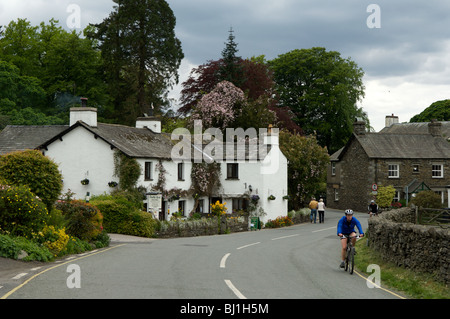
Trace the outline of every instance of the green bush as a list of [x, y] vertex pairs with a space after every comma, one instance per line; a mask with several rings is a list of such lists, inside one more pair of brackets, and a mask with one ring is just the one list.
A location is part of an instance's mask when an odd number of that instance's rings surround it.
[[77, 200], [71, 200], [67, 201], [58, 201], [56, 205], [56, 209], [61, 210], [62, 214], [66, 220], [67, 224], [66, 227], [67, 233], [80, 239], [89, 241], [101, 234], [103, 227], [103, 217], [98, 208], [88, 203]]
[[34, 260], [38, 261], [47, 262], [53, 260], [53, 254], [45, 247], [26, 239], [22, 237], [12, 237], [5, 235], [0, 234], [0, 256], [6, 258], [17, 259], [21, 251], [25, 251], [28, 255], [22, 260], [26, 261], [30, 261]]
[[150, 214], [137, 209], [136, 203], [130, 201], [124, 196], [118, 194], [116, 195], [104, 195], [92, 198], [90, 202], [99, 209], [103, 216], [103, 225], [106, 231], [110, 233], [114, 233], [131, 235], [145, 237], [153, 237], [159, 221], [154, 220]]
[[45, 225], [48, 218], [48, 211], [46, 205], [31, 192], [28, 187], [22, 186], [16, 186], [0, 185], [0, 228], [2, 231], [15, 236], [22, 236], [28, 238], [32, 238], [34, 233], [39, 232]]
[[383, 186], [378, 188], [377, 198], [377, 202], [380, 207], [390, 207], [395, 195], [396, 189], [391, 185], [384, 187]]
[[425, 208], [442, 208], [442, 203], [441, 198], [438, 194], [433, 191], [422, 191], [417, 194], [411, 201], [414, 205]]
[[10, 153], [0, 157], [0, 179], [5, 181], [8, 185], [27, 185], [31, 191], [42, 199], [49, 211], [62, 192], [62, 177], [57, 165], [51, 160], [38, 151], [30, 150]]

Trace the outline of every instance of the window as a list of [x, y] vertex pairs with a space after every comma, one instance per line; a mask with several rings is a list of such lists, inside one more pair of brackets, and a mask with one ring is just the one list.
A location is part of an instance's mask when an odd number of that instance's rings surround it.
[[339, 201], [339, 190], [335, 188], [334, 191], [334, 199], [335, 201]]
[[185, 201], [183, 200], [179, 200], [178, 203], [178, 213], [182, 213], [180, 214], [184, 217], [186, 216], [185, 213]]
[[153, 176], [152, 169], [153, 167], [152, 162], [145, 162], [145, 179], [146, 181], [150, 181], [153, 180]]
[[417, 164], [413, 164], [413, 173], [415, 174], [419, 173], [419, 165]]
[[196, 213], [204, 213], [204, 199], [200, 199], [198, 202], [198, 205], [196, 209]]
[[238, 175], [239, 167], [237, 163], [230, 163], [232, 164], [227, 164], [227, 179], [239, 179], [239, 173]]
[[184, 163], [178, 163], [178, 180], [180, 181], [184, 181]]
[[433, 164], [432, 167], [432, 178], [442, 178], [444, 177], [444, 173], [443, 164]]
[[233, 198], [232, 201], [232, 212], [236, 212], [240, 210], [246, 210], [248, 206], [248, 200], [243, 198]]
[[336, 164], [337, 163], [333, 162], [331, 164], [331, 172], [332, 176], [335, 176], [336, 174]]
[[399, 178], [399, 165], [397, 164], [389, 164], [388, 167], [388, 177], [391, 178]]

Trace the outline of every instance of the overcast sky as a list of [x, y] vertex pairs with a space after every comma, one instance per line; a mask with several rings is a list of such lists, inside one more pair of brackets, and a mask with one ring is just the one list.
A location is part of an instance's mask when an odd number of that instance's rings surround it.
[[[219, 58], [227, 40], [229, 28], [233, 28], [239, 50], [238, 55], [244, 58], [263, 55], [269, 60], [292, 50], [319, 46], [340, 52], [342, 57], [354, 60], [365, 72], [364, 80], [366, 96], [360, 105], [368, 114], [372, 125], [377, 132], [384, 127], [385, 115], [397, 114], [402, 122], [408, 122], [412, 116], [421, 112], [433, 102], [450, 98], [450, 0], [411, 1], [407, 0], [261, 0], [167, 0], [177, 19], [176, 35], [182, 42], [185, 59], [179, 71], [181, 82], [186, 79], [192, 67]], [[34, 26], [51, 18], [58, 19], [64, 28], [82, 30], [88, 23], [99, 23], [112, 12], [113, 0], [0, 0], [0, 26], [18, 18], [27, 18]], [[178, 99], [179, 86], [172, 94]]]

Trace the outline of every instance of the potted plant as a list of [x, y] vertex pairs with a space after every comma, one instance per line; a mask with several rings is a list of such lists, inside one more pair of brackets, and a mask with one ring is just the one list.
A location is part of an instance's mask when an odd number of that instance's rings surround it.
[[86, 179], [81, 180], [81, 184], [84, 185], [88, 185], [89, 183], [89, 179], [85, 178]]
[[270, 195], [268, 198], [268, 200], [274, 200], [277, 198], [273, 195]]
[[112, 188], [116, 187], [118, 184], [118, 183], [114, 181], [110, 181], [109, 183], [108, 181], [108, 186]]

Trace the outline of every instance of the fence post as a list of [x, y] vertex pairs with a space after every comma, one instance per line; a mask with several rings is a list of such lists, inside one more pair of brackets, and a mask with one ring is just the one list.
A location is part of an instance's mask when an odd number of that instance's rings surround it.
[[415, 224], [419, 224], [419, 211], [418, 206], [415, 206]]

